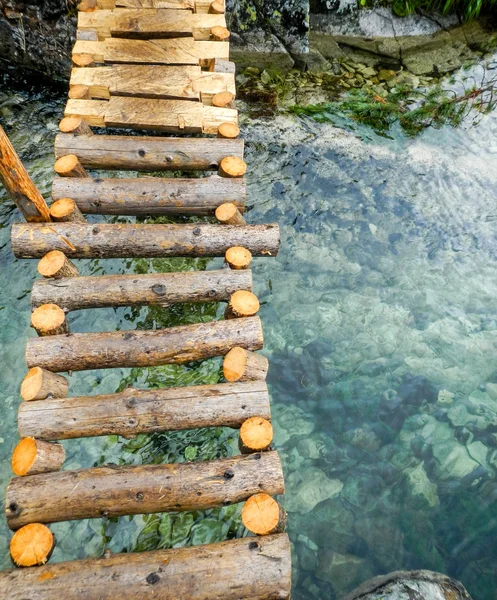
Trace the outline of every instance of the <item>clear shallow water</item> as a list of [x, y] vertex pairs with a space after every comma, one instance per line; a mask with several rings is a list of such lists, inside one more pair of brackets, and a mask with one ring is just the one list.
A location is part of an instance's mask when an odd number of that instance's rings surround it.
[[[255, 287], [261, 301], [272, 396], [277, 447], [284, 461], [287, 490], [283, 501], [289, 513], [289, 533], [294, 546], [294, 598], [338, 598], [370, 576], [402, 568], [424, 568], [442, 571], [462, 580], [476, 600], [495, 598], [497, 545], [497, 369], [495, 360], [497, 340], [497, 236], [497, 115], [489, 115], [475, 129], [428, 131], [414, 141], [396, 133], [390, 141], [363, 130], [353, 134], [310, 121], [286, 118], [244, 124], [249, 166], [249, 222], [278, 221], [282, 228], [282, 251], [276, 260], [254, 260]], [[237, 506], [202, 513], [85, 521], [53, 525], [58, 541], [53, 561], [100, 555], [106, 546], [115, 552], [207, 542], [243, 535]], [[18, 439], [15, 426], [19, 387], [25, 371], [23, 352], [28, 337], [29, 291], [36, 272], [35, 261], [15, 261], [10, 252], [8, 226], [16, 215], [2, 192], [0, 254], [2, 270], [0, 337], [4, 372], [0, 430], [0, 496], [10, 475], [9, 458]], [[130, 464], [212, 458], [236, 452], [236, 435], [228, 429], [144, 436], [131, 441], [111, 437], [67, 442], [67, 469], [113, 462]], [[0, 97], [0, 117], [38, 184], [48, 191], [51, 178], [53, 140], [65, 91], [48, 90], [39, 96], [10, 90]], [[187, 367], [78, 373], [71, 378], [71, 394], [107, 393], [126, 385], [177, 385], [218, 381], [219, 360]], [[161, 326], [221, 317], [222, 308], [208, 305], [134, 311], [127, 309], [78, 312], [69, 316], [73, 332]], [[192, 268], [192, 261], [81, 261], [85, 273], [119, 272]], [[10, 532], [0, 520], [0, 567], [8, 569], [7, 546]], [[212, 260], [206, 268], [216, 268], [220, 261]]]

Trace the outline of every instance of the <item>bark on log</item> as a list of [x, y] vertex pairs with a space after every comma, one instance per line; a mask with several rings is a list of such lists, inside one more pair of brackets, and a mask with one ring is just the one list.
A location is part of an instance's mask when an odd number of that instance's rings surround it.
[[242, 454], [246, 454], [256, 452], [262, 452], [270, 449], [273, 437], [273, 429], [271, 423], [266, 419], [261, 416], [256, 416], [248, 419], [242, 425], [240, 429], [239, 440], [239, 447]]
[[56, 173], [62, 177], [71, 177], [76, 178], [89, 177], [89, 176], [79, 161], [78, 157], [73, 154], [68, 154], [57, 159], [56, 163], [54, 165], [54, 169]]
[[257, 535], [267, 535], [285, 532], [287, 520], [287, 515], [285, 510], [270, 496], [264, 493], [259, 493], [249, 498], [245, 503], [242, 510], [242, 520], [243, 524], [248, 530]]
[[35, 308], [43, 304], [52, 303], [68, 311], [89, 308], [148, 305], [165, 305], [184, 302], [214, 302], [227, 301], [236, 290], [252, 290], [252, 274], [251, 270], [237, 271], [223, 270], [162, 273], [139, 275], [114, 275], [75, 277], [54, 280], [48, 279], [35, 281], [31, 295], [31, 307]]
[[268, 359], [264, 356], [244, 349], [239, 347], [234, 347], [225, 357], [223, 363], [223, 372], [225, 379], [230, 382], [258, 381], [256, 380], [264, 381], [266, 380], [269, 364]]
[[50, 206], [50, 213], [54, 222], [81, 222], [86, 223], [86, 220], [83, 216], [79, 208], [73, 199], [69, 198], [63, 198], [56, 201]]
[[4, 131], [0, 125], [0, 180], [8, 193], [25, 218], [27, 222], [46, 222], [51, 220], [48, 206], [28, 174]]
[[228, 265], [231, 269], [238, 270], [248, 269], [250, 265], [252, 258], [252, 253], [246, 248], [236, 246], [238, 247], [232, 247], [227, 250], [225, 254], [225, 260]]
[[68, 381], [65, 377], [37, 367], [34, 367], [29, 370], [22, 383], [20, 393], [23, 400], [27, 402], [39, 400], [43, 400], [49, 397], [56, 398], [63, 398], [67, 396], [69, 385]]
[[[17, 567], [28, 567], [44, 565], [49, 559], [55, 546], [55, 538], [48, 527], [39, 523], [33, 523], [19, 529], [12, 538], [10, 544], [10, 553], [12, 560]], [[0, 582], [0, 587], [6, 594], [5, 598], [12, 598], [9, 592], [9, 586]], [[29, 597], [25, 594], [25, 598]]]
[[246, 174], [247, 167], [246, 163], [241, 159], [235, 156], [227, 156], [220, 161], [218, 173], [221, 177], [236, 178], [242, 177]]
[[233, 123], [222, 123], [218, 129], [217, 137], [219, 138], [234, 139], [238, 137], [240, 133], [239, 127]]
[[33, 522], [48, 523], [79, 519], [109, 517], [170, 511], [184, 511], [203, 510], [243, 501], [252, 495], [263, 491], [271, 495], [281, 494], [284, 490], [283, 474], [280, 459], [276, 452], [265, 452], [210, 461], [125, 467], [109, 466], [44, 474], [12, 479], [7, 487], [6, 500], [6, 514], [8, 526], [13, 530]]
[[55, 154], [57, 158], [70, 154], [75, 154], [85, 168], [150, 171], [173, 170], [217, 170], [222, 159], [227, 156], [243, 158], [244, 142], [240, 139], [167, 138], [142, 136], [118, 136], [108, 135], [90, 136], [58, 134], [55, 141]]
[[25, 437], [19, 442], [14, 451], [12, 458], [12, 469], [15, 475], [22, 477], [25, 476], [51, 472], [60, 470], [65, 460], [65, 452], [62, 445], [35, 439], [32, 437]]
[[82, 118], [77, 116], [67, 117], [63, 118], [59, 125], [59, 129], [62, 133], [78, 135], [93, 135], [92, 131], [90, 127]]
[[231, 296], [225, 312], [225, 319], [234, 319], [244, 317], [252, 317], [258, 312], [260, 305], [258, 298], [251, 291], [239, 290]]
[[45, 224], [31, 223], [22, 224], [14, 223], [11, 229], [11, 243], [14, 254], [17, 258], [39, 258], [52, 250], [60, 250], [69, 257], [82, 258], [145, 258], [179, 256], [224, 256], [227, 250], [235, 246], [242, 246], [250, 251], [253, 255], [274, 256], [278, 253], [280, 240], [278, 224], [236, 226], [208, 224], [204, 223], [172, 225], [152, 224], [118, 224], [58, 223]]
[[132, 178], [104, 179], [84, 178], [80, 179], [70, 178], [54, 178], [52, 186], [52, 200], [69, 197], [75, 201], [82, 212], [88, 214], [136, 215], [212, 215], [218, 206], [227, 202], [233, 203], [240, 212], [244, 210], [246, 191], [246, 183], [244, 179], [234, 179], [222, 178], [215, 175], [209, 177], [190, 179], [150, 177]]
[[5, 571], [0, 573], [0, 586], [8, 600], [55, 600], [61, 598], [65, 600], [139, 600], [205, 600], [206, 598], [228, 600], [248, 599], [253, 600], [285, 600], [290, 598], [291, 578], [291, 566], [290, 543], [286, 533], [260, 538], [243, 538], [215, 544], [148, 552], [115, 554], [107, 558], [88, 559], [43, 566], [36, 569]]
[[226, 354], [232, 347], [239, 346], [252, 350], [262, 349], [263, 343], [262, 329], [259, 316], [250, 318], [210, 322], [176, 327], [153, 331], [126, 331], [103, 333], [78, 333], [70, 335], [50, 336], [29, 339], [26, 348], [26, 360], [29, 367], [38, 366], [54, 372], [77, 371], [90, 369], [153, 366], [168, 364], [178, 364]]
[[59, 279], [63, 277], [76, 277], [79, 273], [77, 267], [60, 251], [50, 251], [40, 259], [38, 266], [38, 271], [43, 277], [50, 278]]
[[36, 308], [31, 315], [31, 326], [35, 329], [39, 336], [51, 336], [65, 334], [69, 333], [69, 329], [64, 312], [60, 307], [54, 304], [45, 304]]
[[133, 436], [137, 434], [220, 426], [238, 428], [250, 417], [255, 416], [270, 419], [269, 394], [265, 382], [250, 382], [239, 384], [225, 384], [142, 390], [126, 389], [120, 393], [96, 396], [68, 398], [60, 400], [48, 399], [42, 402], [20, 404], [18, 418], [18, 425], [21, 436], [32, 436], [44, 440], [55, 440], [108, 435]]
[[[246, 225], [246, 221], [234, 203], [223, 203], [216, 209], [215, 214], [216, 218], [221, 224], [228, 225]], [[234, 179], [235, 181], [238, 179]]]

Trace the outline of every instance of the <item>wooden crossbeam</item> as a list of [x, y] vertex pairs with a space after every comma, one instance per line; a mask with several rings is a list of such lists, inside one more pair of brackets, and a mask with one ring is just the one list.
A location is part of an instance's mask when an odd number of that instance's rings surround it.
[[210, 100], [215, 94], [226, 91], [236, 95], [234, 74], [209, 72], [202, 71], [200, 66], [127, 65], [115, 65], [106, 67], [84, 68], [73, 68], [71, 75], [70, 86], [85, 86], [88, 90], [88, 98], [93, 99], [108, 99], [112, 96], [129, 96], [162, 99], [183, 99], [202, 100], [210, 104]]
[[193, 11], [195, 7], [195, 3], [194, 0], [97, 0], [97, 4], [98, 8], [103, 9], [126, 8], [149, 8], [164, 9], [189, 10]]
[[216, 27], [226, 27], [226, 20], [224, 15], [211, 14], [197, 15], [184, 10], [169, 10], [145, 8], [141, 9], [100, 10], [92, 12], [78, 12], [78, 30], [83, 31], [88, 30], [97, 31], [99, 41], [111, 37], [142, 39], [152, 39], [186, 37], [192, 36], [198, 40], [211, 40], [211, 28]]
[[176, 133], [196, 133], [217, 134], [218, 128], [222, 123], [238, 123], [238, 113], [236, 109], [209, 106], [202, 103], [182, 100], [160, 100], [154, 99], [114, 96], [109, 101], [89, 100], [68, 100], [64, 113], [65, 117], [74, 116], [81, 116], [90, 126], [101, 127], [118, 127]]
[[[220, 163], [225, 156], [235, 156], [243, 160], [244, 150], [244, 143], [242, 139], [170, 138], [141, 136], [58, 134], [55, 141], [55, 154], [57, 159], [67, 155], [76, 155], [83, 166], [88, 168], [148, 171], [177, 170], [217, 170]], [[151, 180], [143, 181], [144, 191], [150, 186], [154, 185]]]
[[207, 66], [215, 58], [229, 60], [229, 42], [199, 41], [189, 38], [183, 38], [151, 40], [134, 40], [114, 38], [109, 38], [103, 41], [91, 41], [77, 40], [73, 49], [73, 55], [90, 55], [96, 63], [171, 64], [196, 65]]

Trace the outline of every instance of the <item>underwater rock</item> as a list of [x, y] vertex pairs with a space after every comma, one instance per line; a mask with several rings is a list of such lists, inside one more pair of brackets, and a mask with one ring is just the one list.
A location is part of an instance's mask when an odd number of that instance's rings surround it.
[[273, 408], [273, 417], [275, 424], [275, 444], [282, 445], [294, 435], [308, 435], [313, 432], [315, 425], [311, 418], [307, 417], [306, 413], [301, 409], [294, 405], [285, 405], [281, 403], [274, 403]]
[[468, 475], [480, 466], [478, 462], [471, 458], [466, 447], [460, 444], [455, 439], [438, 443], [433, 445], [433, 455], [436, 460], [435, 469], [436, 476], [439, 480], [444, 481], [451, 479], [459, 479]]
[[316, 575], [318, 578], [331, 584], [338, 595], [340, 596], [363, 579], [371, 576], [372, 572], [372, 568], [367, 561], [351, 554], [342, 554], [329, 550], [325, 550], [318, 553], [319, 560]]
[[425, 570], [417, 571], [398, 571], [385, 575], [378, 576], [366, 582], [346, 596], [343, 600], [412, 600], [416, 599], [423, 600], [471, 600], [471, 596], [461, 583], [445, 575]]
[[329, 479], [325, 473], [320, 469], [316, 467], [311, 467], [304, 471], [294, 471], [287, 477], [286, 484], [286, 491], [283, 503], [288, 512], [297, 512], [304, 515], [313, 510], [316, 505], [325, 500], [336, 497], [342, 490], [343, 484], [339, 479]]
[[303, 517], [298, 524], [303, 531], [310, 537], [315, 544], [321, 548], [328, 548], [343, 553], [349, 553], [354, 544], [356, 539], [354, 527], [355, 518], [353, 512], [344, 507], [343, 503], [339, 496], [335, 498], [323, 501], [311, 512]]
[[354, 508], [358, 509], [362, 512], [374, 510], [380, 495], [385, 486], [383, 480], [378, 476], [372, 473], [356, 473], [350, 475], [345, 482], [341, 496], [345, 500]]
[[373, 452], [378, 450], [382, 445], [381, 441], [369, 425], [366, 424], [361, 427], [347, 431], [344, 435], [344, 440], [353, 446], [368, 452]]
[[419, 463], [416, 467], [404, 470], [407, 477], [407, 480], [411, 490], [411, 493], [415, 496], [421, 496], [425, 498], [428, 504], [428, 506], [432, 508], [439, 505], [439, 500], [437, 492], [437, 485], [431, 482], [428, 477], [422, 463]]
[[466, 403], [458, 403], [452, 407], [448, 412], [448, 416], [453, 425], [458, 426], [466, 426], [470, 425], [480, 430], [485, 430], [490, 426], [497, 427], [497, 402], [491, 398], [488, 394], [479, 390], [475, 390], [469, 397]]
[[403, 539], [402, 532], [392, 524], [391, 518], [364, 518], [356, 520], [355, 527], [357, 535], [364, 539], [370, 549], [370, 553], [374, 560], [380, 565], [382, 569], [391, 570], [402, 564], [402, 557], [403, 549], [402, 545]]

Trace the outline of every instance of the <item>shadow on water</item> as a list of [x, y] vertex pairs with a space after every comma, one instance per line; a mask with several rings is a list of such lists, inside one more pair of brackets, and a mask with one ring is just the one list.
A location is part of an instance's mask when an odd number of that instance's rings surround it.
[[[254, 260], [256, 292], [261, 300], [276, 435], [275, 444], [283, 458], [287, 489], [284, 499], [294, 551], [294, 598], [338, 598], [368, 577], [401, 568], [437, 570], [459, 578], [478, 600], [494, 599], [497, 550], [497, 370], [494, 359], [497, 342], [497, 240], [497, 115], [488, 115], [473, 129], [429, 131], [412, 141], [396, 131], [391, 139], [349, 133], [304, 119], [278, 117], [270, 121], [248, 121], [244, 124], [249, 172], [249, 222], [279, 221], [282, 231], [282, 251], [276, 260]], [[237, 505], [213, 511], [62, 523], [53, 526], [58, 542], [53, 561], [99, 555], [108, 547], [114, 552], [210, 542], [243, 535]], [[9, 247], [9, 224], [18, 217], [2, 189], [0, 248], [3, 285], [0, 290], [0, 335], [4, 377], [0, 430], [0, 497], [10, 476], [9, 458], [17, 441], [16, 424], [19, 385], [25, 373], [24, 348], [28, 336], [29, 291], [36, 276], [36, 261], [14, 260]], [[136, 464], [210, 459], [236, 453], [236, 435], [232, 430], [215, 429], [137, 437], [133, 440], [111, 437], [65, 442], [68, 469], [109, 463]], [[22, 87], [8, 81], [0, 93], [0, 119], [36, 181], [48, 197], [52, 175], [53, 141], [63, 107], [64, 89]], [[71, 377], [71, 394], [109, 393], [130, 385], [140, 387], [216, 383], [220, 377], [219, 359], [183, 366], [77, 373]], [[151, 328], [222, 318], [222, 307], [206, 304], [156, 309], [107, 309], [74, 313], [68, 318], [73, 331]], [[167, 260], [80, 261], [84, 274], [138, 272], [219, 267], [220, 261]], [[0, 522], [1, 567], [8, 568], [8, 529]]]

